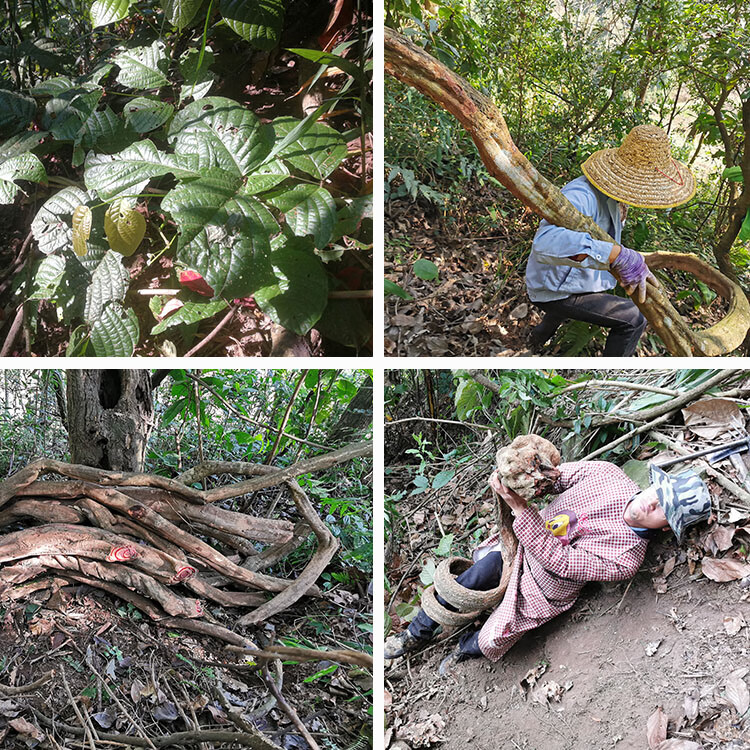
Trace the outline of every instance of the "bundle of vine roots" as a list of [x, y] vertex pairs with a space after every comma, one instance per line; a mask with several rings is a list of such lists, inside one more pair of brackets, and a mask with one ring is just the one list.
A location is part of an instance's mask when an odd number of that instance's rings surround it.
[[[339, 545], [293, 477], [308, 468], [324, 468], [357, 455], [371, 454], [371, 443], [360, 443], [282, 470], [258, 464], [207, 462], [173, 479], [155, 475], [113, 472], [51, 460], [37, 460], [0, 483], [0, 530], [22, 527], [0, 536], [0, 598], [22, 599], [38, 589], [85, 583], [114, 594], [162, 624], [208, 634], [240, 647], [250, 643], [234, 632], [215, 623], [203, 604], [207, 601], [248, 610], [236, 623], [254, 625], [291, 606], [304, 595], [318, 593], [315, 583]], [[257, 517], [219, 507], [218, 503], [282, 483], [288, 489], [300, 520], [295, 521]], [[318, 545], [307, 566], [293, 581], [264, 574], [312, 534]], [[192, 486], [209, 476], [227, 474], [253, 477], [205, 490]]]

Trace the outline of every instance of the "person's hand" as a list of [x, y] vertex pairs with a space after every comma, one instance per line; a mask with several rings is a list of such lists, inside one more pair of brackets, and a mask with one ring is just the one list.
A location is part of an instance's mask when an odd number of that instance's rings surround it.
[[616, 272], [623, 287], [629, 296], [633, 296], [637, 293], [640, 303], [645, 302], [647, 293], [647, 284], [658, 287], [658, 281], [649, 270], [644, 258], [640, 253], [622, 245], [620, 251], [611, 263], [611, 268]]
[[520, 512], [528, 506], [527, 500], [503, 484], [498, 475], [497, 470], [491, 474], [489, 481], [490, 486], [516, 514]]

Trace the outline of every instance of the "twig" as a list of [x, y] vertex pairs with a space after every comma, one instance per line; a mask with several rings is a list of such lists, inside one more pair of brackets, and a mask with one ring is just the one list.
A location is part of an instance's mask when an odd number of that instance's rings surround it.
[[23, 324], [24, 307], [24, 303], [21, 303], [17, 309], [16, 314], [5, 341], [0, 352], [0, 357], [5, 357], [9, 355], [11, 351], [16, 338]]
[[478, 424], [453, 420], [449, 420], [433, 418], [419, 417], [410, 417], [386, 422], [385, 425], [390, 426], [401, 423], [416, 421], [422, 421], [438, 423], [453, 424], [468, 427], [494, 431], [498, 429], [498, 427], [493, 425], [482, 425]]
[[206, 337], [187, 352], [184, 356], [189, 357], [193, 356], [207, 344], [216, 337], [223, 327], [230, 321], [238, 307], [230, 306], [230, 310], [211, 332]]
[[649, 422], [631, 430], [618, 438], [608, 443], [584, 457], [580, 460], [585, 461], [590, 460], [623, 443], [635, 436], [651, 429], [656, 426], [665, 422], [671, 417], [671, 413], [666, 413]]
[[332, 291], [328, 293], [328, 299], [369, 299], [373, 298], [374, 290], [370, 289], [371, 290], [342, 290]]
[[91, 750], [96, 750], [94, 740], [89, 730], [89, 725], [85, 720], [76, 702], [68, 683], [64, 667], [61, 670], [63, 683], [71, 705], [84, 731], [84, 736], [88, 743]]
[[[256, 750], [279, 750], [279, 746], [260, 735], [251, 735], [243, 733], [217, 730], [200, 730], [179, 732], [150, 739], [121, 734], [98, 733], [99, 740], [114, 742], [139, 747], [149, 747], [166, 748], [177, 745], [191, 746], [202, 742], [229, 743], [237, 743]], [[41, 724], [53, 729], [58, 729], [75, 736], [83, 736], [83, 730], [76, 727], [58, 721], [54, 721], [32, 706], [29, 707]]]
[[571, 391], [583, 389], [590, 387], [624, 389], [651, 392], [676, 397], [681, 394], [677, 391], [660, 387], [622, 381], [598, 380], [589, 380], [567, 386], [557, 393], [558, 396]]
[[263, 677], [270, 690], [275, 697], [279, 706], [288, 716], [297, 728], [312, 750], [320, 750], [319, 746], [308, 730], [302, 722], [293, 706], [284, 698], [279, 685], [274, 681], [266, 664], [263, 669]]
[[225, 647], [227, 651], [245, 654], [256, 658], [277, 659], [293, 659], [299, 661], [316, 661], [325, 660], [362, 666], [369, 668], [373, 668], [373, 657], [363, 652], [348, 649], [340, 650], [321, 650], [282, 646], [269, 646], [261, 650], [229, 645]]
[[25, 685], [17, 686], [13, 686], [13, 687], [0, 684], [0, 693], [4, 696], [12, 696], [30, 692], [40, 687], [52, 679], [55, 673], [54, 670], [50, 670], [42, 675], [39, 679]]

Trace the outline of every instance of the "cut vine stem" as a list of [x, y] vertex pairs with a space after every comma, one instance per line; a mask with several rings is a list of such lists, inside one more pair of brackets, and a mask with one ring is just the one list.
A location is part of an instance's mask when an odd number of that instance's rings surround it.
[[[550, 181], [543, 177], [518, 149], [512, 139], [502, 114], [491, 100], [477, 91], [465, 80], [400, 34], [386, 27], [384, 31], [385, 72], [416, 89], [457, 118], [472, 138], [489, 173], [530, 209], [552, 224], [588, 234], [593, 238], [614, 243], [613, 239], [590, 218], [580, 213]], [[668, 292], [661, 286], [649, 286], [646, 301], [633, 300], [672, 356], [719, 356], [733, 351], [742, 344], [750, 327], [750, 304], [740, 286], [695, 256], [681, 253], [654, 252], [645, 254], [646, 261], [652, 270], [669, 269], [686, 271], [707, 285], [728, 303], [728, 312], [722, 320], [705, 330], [693, 331], [670, 302]]]

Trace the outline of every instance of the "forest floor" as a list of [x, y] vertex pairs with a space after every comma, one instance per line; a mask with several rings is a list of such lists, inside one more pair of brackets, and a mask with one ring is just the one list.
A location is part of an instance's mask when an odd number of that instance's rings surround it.
[[[417, 655], [392, 661], [385, 672], [387, 725], [386, 748], [505, 748], [517, 750], [641, 750], [648, 747], [647, 724], [660, 706], [669, 720], [666, 748], [692, 750], [714, 748], [748, 750], [748, 661], [750, 654], [750, 591], [739, 581], [716, 583], [695, 572], [695, 560], [710, 551], [712, 541], [724, 526], [715, 525], [695, 531], [681, 548], [667, 535], [651, 543], [641, 570], [630, 582], [588, 584], [573, 609], [522, 638], [497, 664], [480, 658], [457, 665], [452, 677], [440, 678], [436, 668], [457, 642], [456, 634], [446, 636]], [[485, 481], [462, 481], [460, 493], [444, 491], [429, 504], [423, 495], [399, 501], [399, 514], [408, 518], [409, 535], [392, 548], [388, 576], [394, 587], [390, 613], [396, 632], [408, 624], [397, 616], [416, 603], [424, 554], [438, 545], [442, 534], [455, 533], [466, 553], [472, 517], [492, 517], [492, 507]], [[748, 527], [742, 528], [743, 520], [731, 529], [742, 555], [748, 548]], [[393, 490], [404, 485], [397, 469], [393, 475]], [[549, 689], [558, 699], [547, 700], [542, 695]], [[709, 481], [712, 494], [721, 495], [718, 487]], [[701, 744], [677, 744], [677, 739]]]
[[[403, 288], [413, 299], [406, 300], [394, 295], [386, 296], [385, 324], [385, 350], [387, 356], [595, 356], [601, 354], [606, 339], [602, 329], [578, 322], [567, 323], [543, 349], [533, 351], [528, 348], [528, 333], [541, 319], [540, 312], [527, 298], [524, 275], [530, 246], [539, 220], [507, 193], [501, 194], [492, 188], [472, 185], [457, 204], [452, 203], [450, 214], [440, 214], [433, 208], [402, 198], [387, 203], [385, 209], [385, 276]], [[708, 327], [721, 319], [725, 311], [722, 299], [694, 310], [687, 298], [676, 303], [678, 310], [696, 329]], [[664, 356], [667, 352], [656, 336], [647, 329], [639, 345], [638, 356]], [[413, 273], [412, 265], [420, 257], [436, 263], [440, 277], [435, 281], [424, 281]], [[683, 289], [687, 279], [680, 279], [678, 288]], [[502, 217], [490, 222], [492, 213]]]
[[[0, 685], [0, 748], [90, 748], [72, 733], [82, 734], [81, 719], [98, 734], [127, 735], [137, 741], [184, 731], [222, 730], [229, 733], [257, 730], [283, 748], [294, 750], [309, 747], [286, 712], [272, 696], [266, 679], [273, 679], [282, 686], [282, 694], [322, 748], [368, 747], [373, 719], [368, 711], [372, 677], [364, 669], [330, 662], [269, 662], [269, 675], [265, 680], [251, 659], [225, 651], [222, 643], [199, 635], [157, 627], [130, 606], [88, 586], [72, 586], [52, 593], [40, 590], [22, 602], [4, 603], [0, 608], [0, 684], [25, 686], [54, 669], [55, 677], [41, 686], [17, 696], [5, 695]], [[256, 644], [285, 642], [310, 648], [370, 648], [371, 640], [359, 625], [371, 622], [371, 601], [366, 592], [337, 587], [314, 601], [307, 600], [247, 634]], [[229, 628], [237, 618], [229, 609], [210, 606], [210, 615]], [[205, 747], [240, 747], [227, 741], [201, 745]], [[75, 714], [73, 695], [81, 715]], [[99, 738], [107, 744], [112, 738]]]

